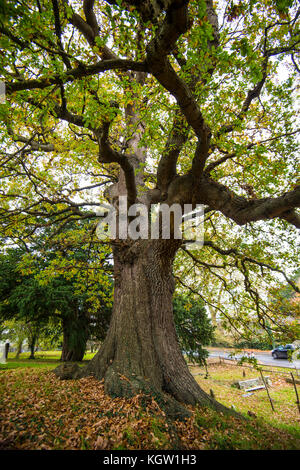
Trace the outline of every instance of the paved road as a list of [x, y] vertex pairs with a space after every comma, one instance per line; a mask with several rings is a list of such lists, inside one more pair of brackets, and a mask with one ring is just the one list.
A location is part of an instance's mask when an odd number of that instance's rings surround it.
[[[255, 358], [258, 360], [258, 363], [266, 365], [279, 366], [287, 368], [290, 368], [295, 369], [294, 365], [287, 360], [283, 359], [273, 359], [270, 352], [263, 353], [261, 352], [259, 353], [254, 353]], [[219, 356], [230, 359], [230, 353], [220, 350], [210, 350], [208, 354], [212, 357], [217, 357]], [[241, 358], [241, 355], [235, 357]]]

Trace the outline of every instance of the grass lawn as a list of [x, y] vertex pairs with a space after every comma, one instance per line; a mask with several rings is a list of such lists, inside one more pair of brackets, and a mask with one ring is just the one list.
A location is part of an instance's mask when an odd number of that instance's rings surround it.
[[[28, 368], [26, 367], [35, 368], [47, 368], [49, 369], [57, 367], [60, 363], [61, 351], [39, 351], [35, 353], [35, 359], [33, 360], [29, 359], [30, 353], [28, 352], [20, 354], [19, 359], [15, 359], [15, 353], [8, 353], [8, 360], [6, 364], [0, 364], [0, 370], [5, 369]], [[94, 353], [87, 352], [84, 357], [82, 363], [78, 363], [81, 365], [90, 360], [96, 354]]]
[[[190, 368], [200, 386], [208, 393], [212, 390], [217, 400], [229, 407], [233, 406], [237, 410], [245, 414], [249, 411], [253, 413], [259, 418], [263, 418], [265, 422], [284, 429], [300, 439], [300, 414], [296, 402], [296, 397], [293, 385], [286, 382], [284, 377], [290, 377], [289, 372], [283, 374], [281, 369], [265, 367], [269, 370], [274, 369], [274, 372], [263, 372], [264, 376], [269, 376], [272, 383], [269, 392], [275, 409], [275, 413], [272, 409], [267, 393], [265, 389], [258, 390], [248, 394], [243, 390], [233, 387], [232, 384], [237, 381], [260, 377], [260, 373], [254, 369], [224, 363], [222, 364], [211, 364], [208, 368], [209, 374], [208, 378], [205, 378], [205, 370], [196, 366], [191, 366]], [[300, 397], [300, 387], [298, 384], [298, 394]]]
[[[242, 420], [216, 413], [210, 409], [191, 408], [192, 417], [182, 422], [172, 422], [167, 419], [163, 411], [152, 397], [138, 396], [131, 399], [111, 398], [104, 393], [104, 384], [91, 377], [78, 380], [60, 381], [50, 370], [59, 364], [60, 351], [37, 353], [36, 360], [29, 360], [26, 354], [17, 361], [11, 355], [7, 364], [1, 365], [0, 376], [0, 449], [103, 449], [111, 450], [124, 449], [300, 449], [300, 415], [296, 405], [293, 386], [285, 382], [281, 373], [269, 374], [273, 384], [269, 391], [274, 402], [275, 412], [271, 409], [265, 389], [243, 398], [245, 392], [232, 387], [234, 381], [258, 376], [258, 372], [244, 367], [222, 364], [208, 364], [209, 377], [205, 378], [205, 370], [196, 366], [191, 366], [191, 371], [204, 390], [208, 392], [213, 391], [217, 399], [229, 407], [233, 406], [248, 419]], [[251, 417], [247, 415], [248, 411], [255, 413]], [[86, 355], [85, 360], [89, 360], [92, 355]], [[246, 377], [242, 377], [244, 369]]]

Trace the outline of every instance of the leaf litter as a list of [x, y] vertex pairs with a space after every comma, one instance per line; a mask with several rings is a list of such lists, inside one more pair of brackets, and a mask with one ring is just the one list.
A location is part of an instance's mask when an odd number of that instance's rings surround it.
[[[65, 450], [170, 449], [188, 449], [239, 448], [249, 444], [249, 448], [298, 448], [294, 437], [281, 430], [275, 430], [270, 427], [262, 427], [253, 419], [251, 425], [231, 417], [220, 416], [210, 409], [189, 408], [193, 415], [183, 421], [169, 421], [153, 397], [140, 394], [130, 399], [120, 398], [112, 398], [104, 392], [104, 384], [93, 377], [76, 380], [61, 381], [50, 371], [30, 369], [1, 371], [0, 379], [0, 449]], [[234, 439], [233, 428], [239, 437]], [[257, 432], [261, 437], [261, 443], [257, 438]]]

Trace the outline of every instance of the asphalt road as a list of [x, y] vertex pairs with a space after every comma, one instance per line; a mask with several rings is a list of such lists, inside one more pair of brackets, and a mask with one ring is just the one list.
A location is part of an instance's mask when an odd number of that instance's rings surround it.
[[[269, 365], [274, 366], [278, 366], [288, 368], [295, 369], [294, 365], [287, 360], [283, 359], [273, 359], [270, 352], [269, 351], [265, 353], [259, 352], [261, 353], [255, 353], [253, 354], [256, 359], [257, 359], [259, 364]], [[230, 354], [228, 352], [220, 350], [210, 350], [208, 354], [212, 357], [216, 357], [220, 356], [226, 358], [231, 359]], [[239, 359], [242, 356], [238, 354], [237, 358]]]

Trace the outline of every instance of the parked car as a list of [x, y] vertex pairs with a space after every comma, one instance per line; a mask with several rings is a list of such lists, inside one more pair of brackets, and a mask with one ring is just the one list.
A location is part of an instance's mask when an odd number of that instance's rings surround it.
[[283, 359], [288, 359], [289, 355], [289, 353], [291, 354], [295, 349], [293, 345], [291, 344], [286, 344], [288, 345], [283, 345], [279, 346], [273, 350], [272, 349], [272, 354], [271, 352], [273, 358], [276, 359], [282, 358]]

